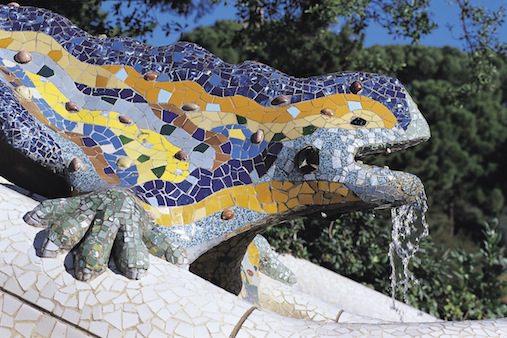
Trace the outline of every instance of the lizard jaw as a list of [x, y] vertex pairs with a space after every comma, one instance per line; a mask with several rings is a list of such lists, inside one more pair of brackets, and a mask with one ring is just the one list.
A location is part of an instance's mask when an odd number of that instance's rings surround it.
[[[349, 186], [363, 201], [375, 204], [379, 208], [396, 206], [406, 204], [413, 202], [424, 193], [424, 187], [420, 179], [416, 176], [412, 174], [404, 172], [391, 170], [389, 167], [379, 167], [365, 164], [360, 160], [368, 155], [377, 154], [389, 154], [396, 151], [404, 150], [426, 141], [430, 138], [430, 130], [428, 124], [415, 103], [408, 93], [406, 93], [411, 121], [406, 130], [399, 130], [395, 132], [396, 138], [390, 133], [381, 134], [377, 141], [367, 142], [357, 147], [354, 156], [354, 164], [357, 168], [359, 173], [364, 177], [364, 181], [358, 180]], [[369, 186], [362, 184], [364, 182], [369, 182]]]

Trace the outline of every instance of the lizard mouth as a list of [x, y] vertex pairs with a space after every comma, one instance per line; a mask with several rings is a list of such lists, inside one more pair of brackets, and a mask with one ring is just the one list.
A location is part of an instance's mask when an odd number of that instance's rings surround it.
[[[406, 172], [395, 170], [380, 164], [387, 158], [381, 155], [386, 155], [412, 147], [426, 140], [428, 138], [415, 138], [401, 142], [386, 143], [381, 145], [376, 144], [363, 146], [358, 149], [354, 158], [358, 171], [363, 178], [363, 181], [358, 180], [354, 184], [349, 186], [363, 201], [374, 204], [378, 208], [388, 208], [406, 204], [412, 203], [419, 197], [424, 194], [424, 186], [421, 180], [415, 175]], [[363, 162], [371, 160], [375, 163], [373, 164]]]
[[355, 161], [358, 162], [371, 161], [372, 155], [388, 155], [392, 153], [401, 151], [415, 146], [426, 141], [427, 138], [422, 137], [398, 142], [389, 142], [381, 144], [376, 144], [374, 143], [362, 146], [358, 148], [355, 154]]
[[358, 172], [361, 179], [356, 180], [355, 184], [349, 185], [349, 188], [355, 192], [364, 202], [372, 203], [378, 208], [386, 208], [411, 203], [424, 193], [424, 187], [422, 181], [415, 175], [405, 172], [391, 169], [386, 165], [382, 165], [387, 156], [381, 156], [408, 149], [426, 140], [424, 139], [414, 139], [404, 142], [368, 145], [358, 148], [354, 158], [355, 166], [359, 169]]
[[363, 137], [363, 143], [358, 145], [355, 150], [353, 166], [356, 170], [357, 175], [352, 179], [345, 183], [363, 201], [374, 205], [379, 208], [397, 206], [414, 202], [420, 196], [424, 193], [424, 186], [418, 177], [409, 173], [393, 170], [386, 166], [379, 166], [372, 164], [365, 164], [364, 161], [369, 161], [373, 157], [373, 163], [378, 164], [383, 156], [377, 156], [404, 150], [426, 141], [430, 136], [429, 126], [413, 101], [407, 93], [411, 123], [406, 130], [399, 130], [391, 132], [380, 133], [376, 135], [377, 139], [371, 139], [370, 136]]

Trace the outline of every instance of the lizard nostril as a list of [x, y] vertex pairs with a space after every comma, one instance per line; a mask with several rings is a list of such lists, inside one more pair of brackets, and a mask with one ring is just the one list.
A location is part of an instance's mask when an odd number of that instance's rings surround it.
[[79, 171], [86, 170], [86, 167], [80, 159], [76, 157], [77, 158], [73, 158], [69, 165], [69, 169], [73, 172]]
[[235, 214], [233, 210], [231, 209], [224, 209], [221, 215], [221, 219], [224, 220], [230, 220], [234, 218]]
[[328, 108], [325, 108], [320, 111], [320, 112], [322, 115], [327, 116], [329, 117], [334, 115], [334, 111], [332, 109]]
[[80, 108], [79, 108], [78, 104], [72, 101], [69, 101], [65, 103], [65, 109], [70, 112], [75, 112], [73, 113], [79, 112]]
[[133, 161], [130, 158], [126, 157], [120, 157], [117, 161], [116, 163], [118, 167], [125, 170], [126, 169], [127, 169], [133, 165]]
[[178, 151], [174, 156], [177, 159], [181, 161], [188, 161], [188, 154], [183, 150]]
[[320, 164], [319, 151], [316, 147], [312, 146], [306, 146], [296, 154], [295, 161], [296, 166], [302, 174], [308, 174], [317, 170]]
[[129, 125], [133, 123], [132, 119], [129, 118], [129, 117], [122, 115], [120, 115], [119, 114], [118, 119], [121, 123]]
[[355, 126], [365, 126], [367, 123], [368, 122], [364, 119], [359, 117], [355, 117], [355, 118], [351, 120], [351, 124]]
[[183, 105], [182, 108], [185, 111], [197, 111], [199, 110], [199, 106], [197, 104], [193, 103], [187, 103]]
[[353, 94], [357, 94], [359, 92], [363, 89], [363, 86], [361, 82], [359, 81], [353, 81], [350, 86], [350, 90]]
[[251, 138], [251, 142], [255, 144], [257, 144], [261, 143], [264, 139], [264, 131], [260, 129], [253, 134], [252, 134]]

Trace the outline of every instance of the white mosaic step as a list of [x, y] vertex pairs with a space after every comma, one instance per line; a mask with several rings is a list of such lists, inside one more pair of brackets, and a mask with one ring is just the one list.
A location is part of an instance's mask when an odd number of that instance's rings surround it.
[[286, 255], [281, 255], [280, 260], [289, 268], [293, 271], [297, 278], [298, 283], [297, 287], [301, 293], [320, 299], [324, 300], [328, 303], [349, 313], [392, 322], [429, 322], [438, 321], [438, 319], [396, 300], [394, 308], [391, 298], [383, 294], [326, 269], [307, 261]]

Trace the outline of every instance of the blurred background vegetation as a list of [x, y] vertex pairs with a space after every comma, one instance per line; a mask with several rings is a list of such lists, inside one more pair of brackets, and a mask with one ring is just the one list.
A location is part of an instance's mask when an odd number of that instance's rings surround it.
[[[507, 316], [505, 280], [504, 276], [506, 236], [507, 156], [507, 47], [497, 31], [505, 19], [505, 10], [488, 10], [467, 0], [451, 0], [459, 15], [459, 29], [452, 33], [462, 41], [463, 49], [427, 47], [419, 44], [420, 39], [436, 28], [429, 9], [432, 0], [322, 0], [238, 0], [232, 3], [236, 10], [236, 20], [218, 21], [213, 25], [184, 32], [184, 28], [176, 24], [160, 23], [155, 13], [174, 13], [196, 19], [212, 10], [221, 2], [210, 0], [88, 0], [80, 1], [22, 0], [23, 4], [49, 8], [69, 18], [77, 25], [94, 34], [132, 36], [144, 40], [159, 26], [168, 34], [176, 29], [181, 33], [181, 39], [198, 43], [228, 62], [237, 63], [248, 59], [263, 62], [290, 74], [303, 77], [345, 70], [360, 70], [383, 73], [397, 77], [404, 83], [430, 124], [432, 136], [429, 142], [399, 153], [373, 158], [368, 162], [414, 173], [424, 181], [429, 199], [430, 238], [425, 240], [411, 268], [420, 282], [409, 289], [408, 299], [411, 304], [444, 319], [480, 319]], [[389, 214], [385, 212], [345, 214], [338, 219], [313, 218], [296, 220], [288, 226], [271, 228], [266, 235], [276, 250], [305, 258], [390, 295], [390, 268], [387, 255], [391, 234]], [[412, 44], [364, 47], [365, 29], [373, 23], [383, 26], [392, 35], [410, 39]], [[339, 23], [339, 29], [330, 29]]]

